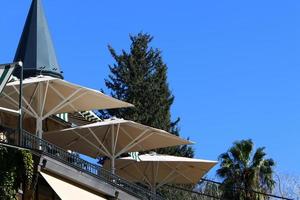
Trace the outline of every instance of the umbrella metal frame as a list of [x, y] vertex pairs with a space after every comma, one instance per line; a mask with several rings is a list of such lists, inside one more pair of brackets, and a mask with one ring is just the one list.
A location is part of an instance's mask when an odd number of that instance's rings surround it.
[[110, 160], [110, 168], [113, 174], [115, 172], [115, 162], [118, 157], [125, 153], [135, 151], [144, 151], [159, 148], [181, 145], [192, 144], [189, 140], [184, 140], [165, 131], [144, 125], [131, 121], [120, 119], [111, 119], [91, 124], [69, 128], [63, 130], [46, 132], [44, 135], [45, 139], [67, 150], [71, 150], [94, 158], [101, 156], [107, 156]]
[[[59, 79], [43, 75], [30, 78], [24, 81], [23, 90], [30, 89], [30, 91], [26, 97], [22, 97], [24, 116], [28, 115], [36, 119], [36, 133], [40, 139], [42, 138], [43, 130], [43, 120], [44, 120], [52, 115], [67, 112], [79, 112], [84, 110], [117, 108], [122, 107], [129, 107], [133, 105], [113, 98], [103, 94], [101, 92]], [[19, 85], [19, 81], [8, 83], [7, 87], [10, 87], [8, 91], [3, 90], [3, 94], [0, 99], [9, 106], [16, 107], [20, 104], [13, 96], [20, 93], [17, 87]], [[80, 101], [84, 100], [85, 96], [87, 96], [88, 100], [94, 100], [93, 104], [85, 104]], [[49, 94], [54, 95], [55, 101], [53, 102]], [[55, 86], [56, 84], [61, 87], [64, 89], [60, 89]], [[50, 102], [50, 108], [48, 105]]]
[[[114, 124], [109, 126], [106, 131], [105, 135], [102, 142], [98, 137], [97, 137], [95, 133], [91, 128], [86, 128], [89, 130], [89, 134], [85, 135], [87, 138], [91, 133], [96, 140], [99, 145], [99, 146], [96, 145], [87, 139], [75, 130], [73, 128], [72, 132], [74, 132], [79, 138], [76, 139], [70, 142], [67, 146], [71, 145], [80, 139], [82, 139], [93, 147], [97, 149], [99, 151], [99, 155], [103, 154], [109, 157], [111, 161], [111, 170], [114, 175], [115, 171], [115, 160], [124, 153], [125, 153], [132, 148], [139, 145], [142, 150], [143, 148], [139, 143], [147, 139], [155, 133], [155, 132], [150, 129], [151, 128], [141, 131], [141, 132], [138, 137], [134, 138], [127, 132], [124, 128], [120, 127], [120, 123], [118, 123], [116, 133], [115, 130]], [[116, 149], [120, 130], [122, 130], [132, 141], [123, 148], [116, 152]], [[111, 151], [107, 150], [109, 149], [105, 147], [104, 141], [107, 139], [107, 134], [108, 136], [110, 131], [111, 133]]]
[[[54, 114], [62, 108], [62, 107], [66, 106], [70, 106], [74, 109], [74, 113], [80, 111], [71, 104], [79, 98], [86, 94], [88, 92], [84, 92], [75, 98], [71, 100], [70, 99], [79, 93], [84, 88], [79, 88], [70, 94], [69, 96], [65, 97], [56, 89], [50, 84], [48, 83], [53, 80], [47, 80], [46, 83], [46, 87], [44, 92], [42, 92], [43, 86], [44, 85], [39, 82], [37, 82], [32, 97], [38, 94], [38, 104], [40, 105], [37, 111], [31, 106], [33, 98], [28, 102], [23, 96], [22, 99], [24, 104], [23, 108], [24, 112], [24, 116], [27, 114], [35, 118], [36, 120], [36, 133], [40, 139], [41, 137], [42, 139], [43, 127], [43, 123], [42, 125], [43, 120]], [[46, 104], [48, 89], [50, 88], [63, 100], [52, 109], [46, 113], [44, 115], [45, 102]], [[6, 102], [14, 106], [16, 106], [20, 104], [14, 99], [10, 96], [16, 93], [19, 94], [19, 91], [15, 84], [11, 86], [15, 89], [13, 91], [8, 94], [6, 94], [3, 90], [3, 95], [8, 99], [4, 99]], [[23, 89], [31, 85], [29, 84], [25, 84], [27, 85], [23, 85]]]
[[[158, 182], [157, 179], [159, 168], [160, 163], [159, 161], [155, 162], [151, 161], [153, 162], [149, 162], [149, 165], [147, 165], [147, 168], [153, 168], [149, 170], [151, 170], [154, 178], [152, 180], [143, 173], [135, 164], [136, 162], [129, 163], [126, 165], [120, 168], [120, 169], [128, 167], [129, 165], [133, 165], [136, 170], [140, 175], [144, 177], [144, 183], [146, 183], [153, 193], [156, 193], [157, 189], [170, 182], [180, 176], [184, 177], [187, 180], [192, 183], [194, 182], [186, 176], [177, 169], [179, 167], [183, 164], [181, 163], [179, 164], [175, 166], [176, 167], [170, 165], [167, 163], [163, 163], [163, 165], [167, 165], [171, 170], [164, 178], [160, 183], [156, 183]], [[127, 173], [127, 175], [131, 177], [131, 178], [136, 181], [133, 182], [140, 182], [133, 177], [135, 176], [131, 176], [130, 173]], [[176, 174], [175, 175], [175, 176], [172, 175]]]

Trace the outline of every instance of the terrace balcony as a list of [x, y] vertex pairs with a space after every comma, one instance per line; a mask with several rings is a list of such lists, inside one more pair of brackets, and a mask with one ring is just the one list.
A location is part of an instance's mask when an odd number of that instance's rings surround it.
[[[68, 152], [44, 140], [39, 138], [34, 135], [23, 130], [23, 131], [20, 137], [19, 136], [16, 130], [4, 127], [0, 127], [0, 145], [8, 145], [17, 148], [23, 148], [28, 150], [34, 154], [38, 161], [37, 173], [40, 178], [50, 175], [59, 181], [67, 183], [88, 191], [104, 199], [152, 199], [150, 200], [159, 199], [157, 200], [163, 199], [162, 197], [141, 186], [128, 181], [116, 175], [96, 164], [91, 163], [81, 158], [77, 155]], [[51, 200], [58, 199], [59, 194], [55, 194]], [[55, 186], [50, 185], [53, 189], [55, 193]]]

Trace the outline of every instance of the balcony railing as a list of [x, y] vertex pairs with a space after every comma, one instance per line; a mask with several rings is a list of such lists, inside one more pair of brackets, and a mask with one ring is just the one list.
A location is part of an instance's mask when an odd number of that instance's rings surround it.
[[[23, 130], [21, 137], [21, 147], [37, 151], [42, 154], [50, 157], [65, 164], [83, 172], [90, 175], [94, 177], [126, 192], [138, 198], [143, 199], [156, 199], [161, 200], [163, 198], [157, 194], [155, 194], [145, 188], [133, 183], [126, 180], [95, 164], [86, 161], [79, 157], [78, 155], [70, 153], [59, 147], [35, 136]], [[5, 143], [16, 145], [17, 138], [17, 134], [14, 130], [6, 128], [1, 127], [0, 138], [0, 142]]]

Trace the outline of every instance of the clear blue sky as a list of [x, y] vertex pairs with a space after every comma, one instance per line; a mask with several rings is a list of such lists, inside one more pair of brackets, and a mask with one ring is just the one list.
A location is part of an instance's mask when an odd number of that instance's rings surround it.
[[[129, 1], [69, 0], [44, 0], [44, 5], [60, 64], [67, 80], [97, 89], [104, 88], [104, 79], [108, 74], [108, 67], [113, 61], [107, 50], [107, 45], [111, 44], [118, 51], [123, 48], [128, 49], [129, 43], [128, 35], [143, 31], [152, 34], [155, 38], [152, 46], [160, 48], [163, 52], [164, 61], [168, 64], [169, 70], [168, 76], [171, 89], [176, 98], [172, 110], [173, 117], [181, 117], [181, 135], [195, 141], [196, 157], [216, 160], [219, 154], [226, 151], [236, 140], [252, 138], [257, 146], [265, 146], [268, 154], [278, 163], [276, 169], [280, 172], [300, 174], [300, 28], [300, 1], [274, 1], [200, 1], [196, 0], [178, 1], [143, 1], [133, 0]], [[0, 2], [0, 63], [12, 61], [31, 1], [29, 0], [10, 0]]]

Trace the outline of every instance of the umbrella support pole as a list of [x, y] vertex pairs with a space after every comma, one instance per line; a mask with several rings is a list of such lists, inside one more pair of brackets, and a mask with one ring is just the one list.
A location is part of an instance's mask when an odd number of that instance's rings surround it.
[[111, 157], [111, 170], [112, 174], [115, 174], [115, 157]]
[[156, 194], [156, 188], [157, 190], [156, 185], [152, 185], [151, 188], [151, 192], [154, 194]]
[[36, 121], [36, 133], [38, 137], [38, 138], [42, 139], [43, 127], [43, 122], [42, 118], [37, 118]]
[[[36, 136], [40, 139], [42, 139], [43, 128], [43, 124], [42, 121], [43, 123], [42, 117], [41, 119], [40, 117], [36, 119]], [[42, 150], [42, 147], [41, 142], [39, 142], [36, 144], [37, 146], [36, 148], [40, 150]]]

